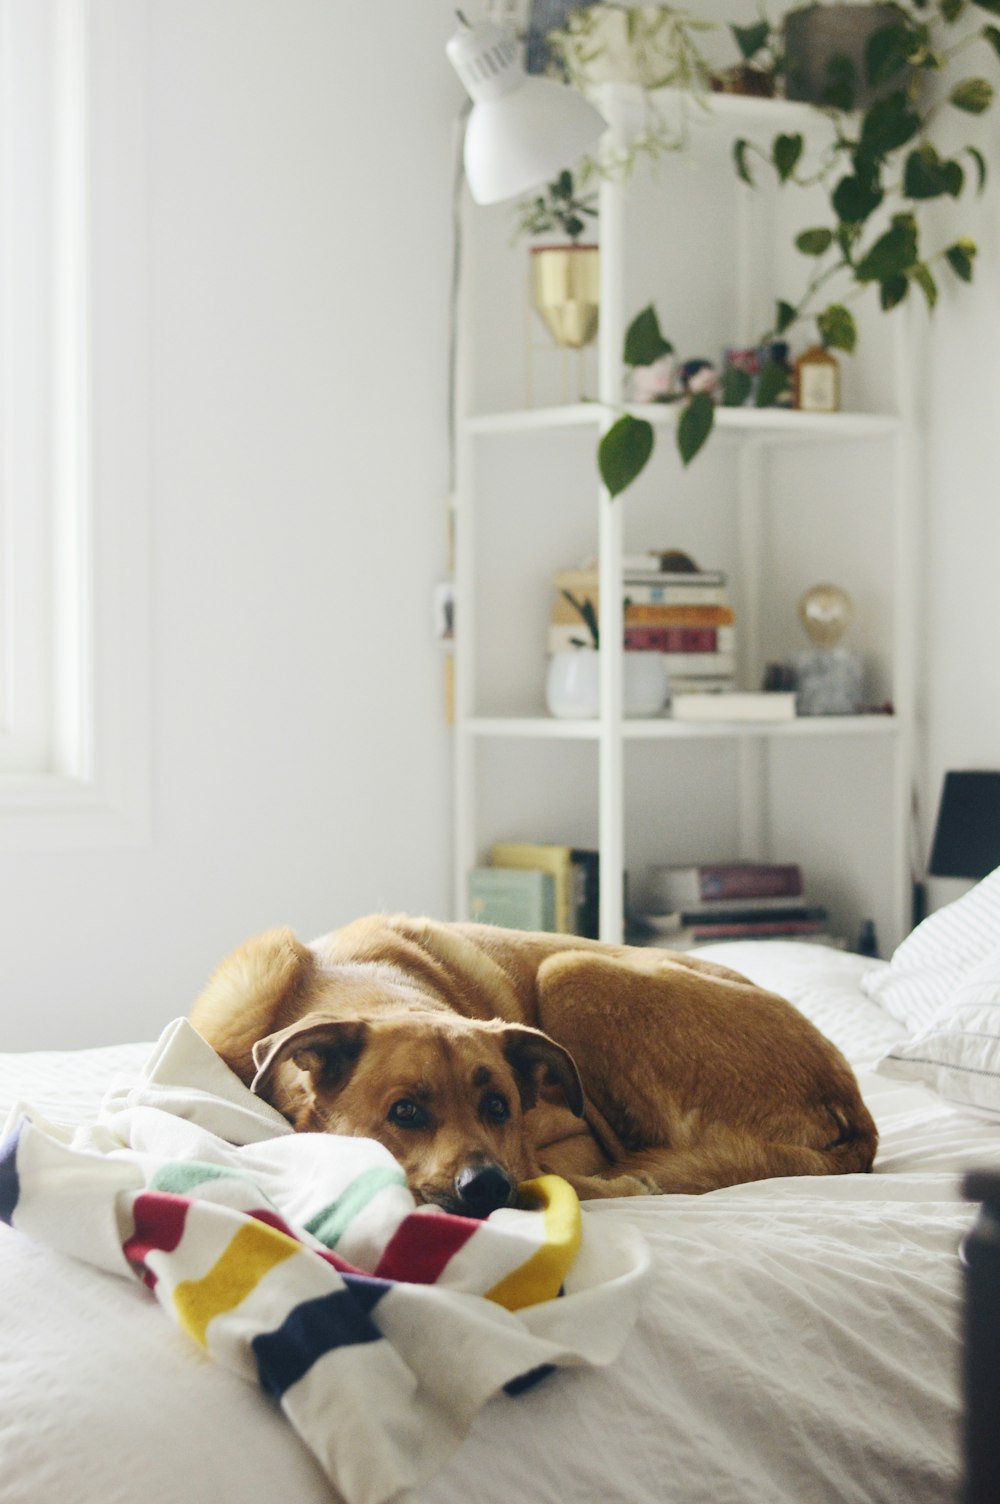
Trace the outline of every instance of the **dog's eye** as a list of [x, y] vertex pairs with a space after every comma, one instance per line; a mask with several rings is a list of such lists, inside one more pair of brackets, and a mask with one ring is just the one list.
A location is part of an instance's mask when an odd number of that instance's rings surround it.
[[408, 1128], [419, 1128], [425, 1126], [427, 1121], [427, 1115], [423, 1107], [411, 1099], [401, 1099], [392, 1104], [388, 1113], [388, 1120], [396, 1125]]
[[497, 1123], [506, 1122], [510, 1116], [510, 1109], [507, 1099], [501, 1094], [497, 1092], [490, 1092], [484, 1097], [481, 1105], [484, 1116], [491, 1121]]

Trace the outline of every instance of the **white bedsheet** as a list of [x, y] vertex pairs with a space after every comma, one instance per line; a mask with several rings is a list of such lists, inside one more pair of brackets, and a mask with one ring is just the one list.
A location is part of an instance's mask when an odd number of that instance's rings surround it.
[[[794, 998], [862, 1069], [862, 1087], [883, 1135], [874, 1175], [774, 1180], [693, 1197], [646, 1198], [590, 1204], [588, 1218], [628, 1217], [652, 1245], [656, 1270], [640, 1319], [619, 1361], [608, 1370], [559, 1373], [519, 1399], [500, 1397], [481, 1411], [468, 1438], [440, 1476], [417, 1495], [422, 1504], [750, 1504], [952, 1504], [958, 1485], [960, 1240], [974, 1213], [958, 1198], [958, 1176], [970, 1164], [1000, 1164], [1000, 1126], [950, 1108], [927, 1089], [870, 1075], [867, 1068], [903, 1031], [856, 989], [868, 961], [818, 947], [775, 942], [711, 948], [718, 958]], [[134, 1504], [175, 1504], [208, 1497], [331, 1504], [331, 1489], [270, 1401], [245, 1382], [209, 1364], [168, 1326], [146, 1291], [65, 1261], [0, 1227], [0, 1499], [5, 1504]], [[72, 1073], [76, 1111], [89, 1115], [80, 1065], [93, 1081], [93, 1107], [111, 1076], [145, 1056], [140, 1048], [62, 1057], [0, 1057], [0, 1111], [15, 1094], [67, 1117], [58, 1077]]]

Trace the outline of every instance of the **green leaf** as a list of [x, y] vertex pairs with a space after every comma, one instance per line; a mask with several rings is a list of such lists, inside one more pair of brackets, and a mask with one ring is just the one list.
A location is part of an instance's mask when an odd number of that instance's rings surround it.
[[982, 9], [993, 15], [1000, 15], [1000, 0], [975, 0], [975, 3]]
[[782, 334], [795, 322], [797, 315], [795, 307], [787, 302], [779, 300], [776, 305], [775, 329], [777, 334]]
[[908, 155], [905, 163], [903, 185], [906, 196], [914, 199], [923, 200], [949, 194], [955, 198], [960, 195], [964, 181], [964, 173], [958, 162], [942, 160], [931, 142], [925, 142]]
[[742, 138], [735, 140], [733, 148], [733, 158], [737, 173], [741, 180], [750, 186], [754, 186], [754, 180], [750, 171], [748, 159], [748, 152], [751, 148], [751, 143]]
[[982, 153], [975, 147], [969, 146], [963, 149], [967, 154], [971, 156], [976, 166], [978, 175], [977, 192], [982, 192], [986, 180], [987, 172], [986, 163]]
[[831, 304], [817, 317], [817, 325], [823, 344], [830, 348], [840, 349], [852, 354], [857, 344], [857, 327], [853, 316], [847, 308], [839, 304]]
[[722, 405], [730, 407], [736, 407], [743, 406], [751, 392], [753, 383], [749, 373], [734, 366], [730, 366], [725, 369], [722, 379]]
[[962, 13], [965, 7], [965, 0], [940, 0], [940, 8], [942, 15], [946, 22], [953, 23]]
[[855, 268], [856, 279], [861, 282], [882, 281], [898, 275], [907, 273], [917, 260], [917, 225], [912, 215], [898, 215], [894, 219], [890, 229], [877, 239]]
[[804, 139], [800, 133], [781, 134], [775, 138], [772, 150], [772, 161], [781, 181], [787, 181], [800, 158], [804, 147]]
[[804, 254], [812, 256], [820, 256], [828, 250], [833, 241], [833, 232], [827, 228], [817, 228], [801, 232], [795, 239], [795, 247]]
[[771, 33], [770, 23], [764, 20], [753, 25], [743, 27], [731, 24], [730, 29], [744, 59], [749, 60], [762, 48], [766, 45]]
[[644, 468], [653, 450], [654, 438], [652, 426], [645, 420], [625, 413], [602, 437], [598, 450], [598, 465], [603, 482], [613, 498], [618, 495], [634, 481]]
[[714, 424], [715, 404], [712, 397], [707, 393], [698, 393], [692, 396], [681, 413], [677, 427], [677, 446], [684, 465], [689, 464], [707, 440]]
[[993, 48], [999, 57], [1000, 55], [1000, 29], [994, 26], [988, 25], [983, 28], [981, 35]]
[[922, 125], [921, 117], [912, 107], [905, 91], [900, 90], [892, 93], [872, 105], [864, 115], [861, 132], [860, 146], [863, 152], [876, 158], [881, 158], [904, 145], [918, 133]]
[[554, 181], [551, 186], [551, 190], [554, 197], [562, 198], [568, 200], [573, 197], [573, 180], [571, 172], [564, 169]]
[[900, 275], [883, 280], [880, 286], [880, 305], [884, 311], [888, 311], [906, 299], [910, 285], [908, 277]]
[[973, 273], [973, 264], [978, 248], [975, 242], [968, 237], [964, 237], [945, 250], [945, 257], [955, 273], [965, 282], [971, 282]]
[[790, 374], [787, 367], [781, 366], [772, 361], [766, 361], [759, 373], [755, 401], [758, 408], [773, 407], [781, 394], [790, 386]]
[[565, 588], [560, 591], [563, 597], [578, 613], [587, 625], [591, 638], [591, 643], [587, 644], [581, 639], [572, 638], [573, 645], [582, 647], [591, 646], [595, 649], [599, 648], [599, 624], [597, 614], [592, 600], [588, 598], [581, 601], [573, 592]]
[[825, 106], [845, 112], [851, 112], [854, 108], [857, 95], [857, 71], [853, 62], [848, 56], [836, 55], [827, 62], [826, 75], [822, 88], [821, 101]]
[[993, 97], [993, 87], [987, 80], [980, 78], [965, 80], [954, 88], [949, 97], [950, 103], [963, 111], [974, 114], [981, 114], [990, 107]]
[[921, 263], [912, 269], [911, 278], [921, 288], [925, 295], [929, 309], [933, 310], [937, 300], [938, 294], [937, 285], [929, 269], [925, 263]]
[[626, 364], [633, 367], [647, 366], [664, 356], [673, 353], [674, 346], [662, 335], [654, 307], [650, 304], [636, 316], [626, 332], [623, 357]]
[[865, 71], [867, 80], [870, 85], [877, 87], [889, 81], [906, 65], [910, 52], [911, 33], [909, 27], [895, 23], [879, 28], [869, 39], [865, 49]]
[[856, 175], [850, 175], [840, 179], [831, 196], [831, 203], [840, 220], [850, 224], [861, 224], [878, 208], [882, 201], [883, 195], [877, 184], [866, 182]]

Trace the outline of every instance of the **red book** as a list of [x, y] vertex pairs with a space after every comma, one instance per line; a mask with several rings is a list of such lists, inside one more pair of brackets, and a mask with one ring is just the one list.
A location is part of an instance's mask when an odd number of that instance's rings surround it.
[[650, 874], [652, 904], [659, 912], [682, 911], [693, 902], [733, 898], [792, 897], [803, 894], [802, 872], [798, 864], [736, 862], [684, 866], [664, 865], [654, 867]]
[[718, 649], [718, 631], [713, 627], [648, 625], [625, 626], [624, 644], [627, 649], [649, 650], [672, 653], [715, 653]]

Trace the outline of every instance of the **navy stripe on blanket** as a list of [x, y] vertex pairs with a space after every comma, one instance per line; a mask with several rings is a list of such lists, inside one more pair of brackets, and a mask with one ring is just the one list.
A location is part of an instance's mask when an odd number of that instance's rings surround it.
[[17, 1150], [21, 1131], [27, 1119], [22, 1116], [13, 1132], [0, 1142], [0, 1220], [10, 1223], [19, 1198], [20, 1190], [17, 1168]]
[[382, 1335], [368, 1314], [392, 1285], [388, 1282], [367, 1277], [345, 1276], [346, 1289], [300, 1304], [291, 1311], [282, 1326], [272, 1332], [258, 1335], [252, 1342], [262, 1388], [277, 1399], [304, 1376], [319, 1358], [340, 1347], [382, 1340]]

